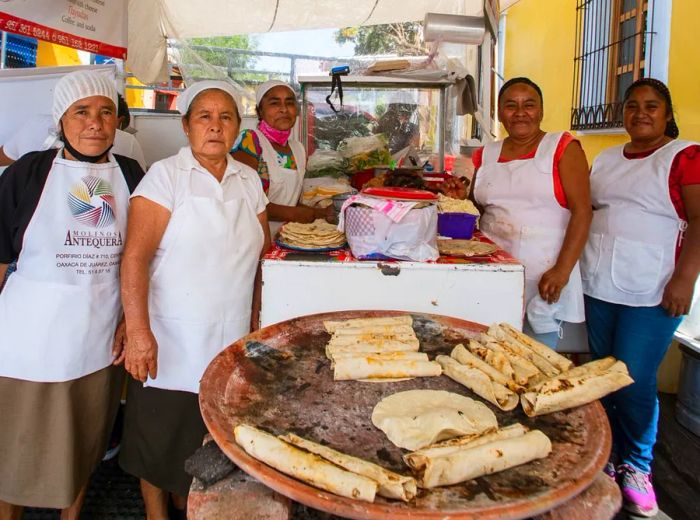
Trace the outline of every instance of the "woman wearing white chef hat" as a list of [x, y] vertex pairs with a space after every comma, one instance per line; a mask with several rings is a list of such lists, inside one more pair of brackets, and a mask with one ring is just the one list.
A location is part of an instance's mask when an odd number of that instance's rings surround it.
[[306, 164], [306, 157], [303, 145], [292, 136], [292, 131], [297, 119], [298, 107], [295, 93], [288, 84], [278, 80], [270, 80], [260, 84], [256, 90], [256, 110], [259, 120], [256, 129], [242, 131], [232, 151], [234, 158], [257, 171], [269, 201], [267, 211], [272, 236], [286, 221], [309, 223], [318, 218], [332, 219], [332, 206], [325, 208], [313, 208], [299, 204]]
[[69, 73], [56, 84], [53, 97], [53, 120], [64, 144], [61, 148], [25, 154], [0, 176], [0, 281], [10, 262], [17, 261], [17, 270], [8, 278], [0, 299], [0, 518], [21, 518], [23, 506], [61, 508], [65, 518], [78, 518], [89, 477], [104, 454], [119, 402], [123, 371], [111, 365], [121, 357], [123, 332], [115, 341], [115, 330], [122, 314], [119, 293], [119, 261], [125, 236], [129, 195], [144, 174], [137, 161], [111, 153], [117, 126], [117, 94], [112, 80], [92, 70]]
[[192, 85], [179, 95], [177, 105], [189, 143], [176, 155], [153, 164], [132, 197], [129, 231], [122, 266], [122, 291], [127, 328], [125, 368], [134, 377], [129, 380], [120, 463], [125, 470], [139, 477], [148, 518], [167, 518], [168, 493], [172, 494], [176, 508], [183, 509], [191, 480], [184, 470], [184, 461], [201, 445], [206, 429], [199, 411], [198, 400], [199, 382], [208, 362], [227, 346], [250, 331], [254, 279], [259, 258], [269, 243], [268, 226], [265, 210], [267, 202], [256, 172], [233, 159], [229, 153], [239, 129], [240, 119], [236, 91], [225, 81], [202, 81]]

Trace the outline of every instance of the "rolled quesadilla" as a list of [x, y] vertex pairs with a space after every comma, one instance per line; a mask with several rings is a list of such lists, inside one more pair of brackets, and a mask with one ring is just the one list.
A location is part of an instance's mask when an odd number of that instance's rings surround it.
[[338, 321], [325, 321], [323, 324], [327, 332], [333, 333], [340, 329], [356, 327], [361, 328], [368, 326], [384, 325], [397, 326], [405, 325], [412, 326], [413, 318], [409, 315], [402, 315], [404, 316], [388, 317], [366, 318], [361, 318]]
[[338, 335], [334, 334], [328, 344], [331, 346], [349, 346], [360, 343], [370, 344], [374, 344], [381, 348], [378, 350], [390, 350], [390, 344], [394, 343], [414, 345], [418, 350], [419, 342], [415, 334], [398, 333], [396, 334], [369, 334], [347, 335]]
[[443, 372], [447, 376], [468, 388], [484, 399], [499, 407], [501, 410], [508, 411], [513, 410], [517, 405], [519, 401], [518, 395], [510, 390], [505, 386], [493, 380], [485, 373], [479, 369], [464, 365], [451, 357], [442, 355], [437, 357], [436, 361], [442, 366]]
[[527, 359], [512, 351], [505, 342], [502, 342], [486, 334], [481, 334], [480, 340], [480, 344], [493, 351], [501, 353], [506, 357], [514, 371], [516, 381], [519, 385], [526, 386], [529, 379], [541, 373], [537, 367]]
[[624, 363], [619, 360], [605, 372], [599, 372], [601, 364], [593, 368], [593, 375], [580, 372], [572, 377], [564, 374], [544, 382], [534, 391], [529, 391], [521, 395], [521, 402], [523, 409], [528, 416], [536, 416], [576, 407], [592, 402], [634, 382], [630, 376]]
[[327, 345], [325, 351], [328, 358], [332, 360], [340, 353], [369, 354], [383, 352], [413, 352], [418, 351], [418, 345], [409, 344], [398, 342], [387, 342], [381, 346], [369, 343], [360, 343], [349, 345]]
[[561, 371], [547, 360], [508, 334], [497, 325], [491, 325], [488, 331], [488, 335], [495, 338], [501, 342], [504, 348], [508, 348], [512, 352], [526, 359], [536, 366], [538, 370], [548, 376], [554, 376], [561, 372]]
[[290, 433], [279, 437], [283, 440], [293, 445], [320, 456], [329, 461], [347, 470], [374, 480], [378, 483], [378, 494], [387, 498], [409, 501], [417, 494], [417, 483], [413, 477], [405, 476], [388, 470], [376, 464], [351, 456], [344, 454], [333, 449], [302, 438]]
[[424, 464], [418, 471], [418, 482], [420, 487], [427, 488], [450, 485], [501, 471], [538, 459], [548, 456], [552, 448], [551, 443], [545, 434], [538, 430], [533, 430], [520, 436], [495, 440], [485, 444], [461, 447], [455, 451], [443, 456], [425, 457]]
[[382, 336], [387, 336], [406, 335], [415, 338], [415, 333], [410, 325], [368, 325], [361, 327], [349, 327], [337, 329], [333, 334], [333, 337], [340, 338], [346, 336], [367, 336], [371, 335]]
[[[490, 365], [466, 349], [462, 344], [458, 344], [452, 351], [450, 356], [461, 364], [474, 368], [476, 368], [483, 372], [491, 379], [504, 386], [508, 384], [510, 380], [507, 376]], [[486, 348], [487, 352], [493, 352], [487, 349]]]
[[459, 394], [436, 390], [410, 390], [393, 394], [381, 400], [375, 407], [372, 413], [372, 423], [386, 434], [390, 441], [396, 446], [410, 450], [416, 450], [443, 440], [464, 435], [480, 434], [496, 430], [498, 426], [495, 414], [484, 404]]
[[341, 496], [370, 502], [374, 501], [378, 486], [377, 482], [371, 479], [343, 469], [319, 456], [297, 448], [283, 441], [272, 435], [248, 425], [240, 424], [234, 428], [235, 441], [251, 456], [288, 475], [298, 479], [313, 486]]
[[340, 359], [334, 357], [334, 381], [347, 380], [389, 378], [420, 377], [439, 376], [443, 372], [440, 364], [433, 361], [391, 359], [387, 360], [369, 355], [368, 356]]
[[548, 361], [562, 372], [570, 370], [573, 366], [573, 362], [567, 358], [561, 355], [551, 348], [537, 341], [516, 329], [507, 323], [501, 323], [499, 326], [503, 331]]
[[503, 374], [508, 380], [515, 380], [515, 373], [510, 363], [504, 354], [487, 348], [474, 340], [469, 340], [467, 347], [471, 353], [486, 363], [490, 365], [499, 372]]
[[425, 466], [430, 458], [442, 457], [448, 455], [465, 448], [470, 448], [490, 443], [499, 440], [520, 437], [526, 434], [530, 430], [519, 422], [500, 429], [491, 433], [471, 435], [455, 438], [440, 442], [405, 455], [403, 457], [405, 463], [414, 470], [421, 471]]
[[388, 352], [361, 353], [355, 352], [338, 352], [334, 354], [333, 359], [371, 358], [375, 360], [387, 361], [394, 360], [399, 360], [406, 361], [410, 360], [417, 361], [429, 361], [428, 355], [422, 352], [406, 351], [392, 351]]

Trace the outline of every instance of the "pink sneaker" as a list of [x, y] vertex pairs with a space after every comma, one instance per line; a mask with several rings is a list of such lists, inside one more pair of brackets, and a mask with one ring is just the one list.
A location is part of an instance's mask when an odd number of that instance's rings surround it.
[[653, 487], [651, 481], [651, 474], [644, 473], [630, 465], [626, 464], [622, 464], [618, 469], [619, 481], [624, 502], [623, 507], [628, 511], [636, 515], [647, 517], [654, 517], [658, 512], [658, 507]]

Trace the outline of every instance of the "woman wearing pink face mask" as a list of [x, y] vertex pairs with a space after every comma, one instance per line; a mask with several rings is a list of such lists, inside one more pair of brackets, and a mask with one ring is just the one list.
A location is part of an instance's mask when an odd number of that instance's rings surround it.
[[270, 202], [267, 206], [268, 217], [272, 237], [283, 223], [289, 221], [307, 223], [319, 218], [332, 219], [332, 206], [327, 208], [312, 208], [299, 204], [306, 163], [306, 156], [302, 144], [292, 136], [292, 130], [296, 122], [298, 111], [296, 95], [289, 85], [279, 80], [270, 80], [261, 84], [256, 90], [256, 110], [259, 120], [256, 129], [242, 131], [232, 150], [233, 157], [257, 171], [263, 184], [263, 188]]

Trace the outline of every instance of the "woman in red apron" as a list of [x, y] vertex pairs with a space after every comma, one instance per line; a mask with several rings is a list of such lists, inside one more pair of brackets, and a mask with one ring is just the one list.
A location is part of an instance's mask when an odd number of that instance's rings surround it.
[[115, 341], [115, 330], [123, 312], [119, 291], [119, 263], [126, 236], [126, 223], [129, 195], [144, 174], [136, 161], [110, 153], [117, 125], [117, 95], [112, 78], [93, 71], [79, 71], [64, 76], [54, 88], [53, 119], [64, 144], [61, 148], [25, 154], [0, 176], [0, 280], [4, 277], [9, 262], [18, 262], [0, 296], [0, 517], [21, 517], [21, 506], [61, 508], [68, 519], [78, 517], [90, 475], [103, 456], [119, 402], [123, 371], [111, 364], [121, 351], [121, 339]]
[[677, 139], [679, 132], [674, 120], [670, 92], [662, 82], [645, 77], [628, 87], [624, 97], [623, 122], [631, 142], [604, 150], [594, 160], [591, 173], [591, 192], [594, 210], [590, 234], [582, 259], [582, 271], [589, 344], [595, 357], [613, 356], [625, 362], [635, 383], [603, 399], [613, 432], [613, 452], [605, 472], [620, 482], [626, 509], [641, 516], [654, 516], [658, 510], [651, 478], [652, 451], [656, 438], [659, 409], [657, 394], [656, 373], [683, 315], [688, 314], [700, 265], [700, 147], [698, 143]]
[[268, 225], [265, 210], [267, 202], [256, 172], [231, 158], [229, 152], [238, 133], [240, 120], [236, 93], [229, 83], [221, 81], [201, 81], [190, 86], [178, 97], [177, 108], [183, 114], [182, 125], [190, 144], [176, 155], [153, 164], [133, 196], [128, 237], [122, 267], [122, 290], [127, 330], [126, 369], [133, 376], [129, 379], [120, 462], [124, 470], [139, 477], [148, 518], [167, 518], [168, 494], [172, 495], [175, 508], [184, 510], [191, 479], [184, 471], [184, 462], [202, 443], [206, 429], [200, 414], [198, 402], [199, 381], [209, 362], [224, 348], [250, 331], [253, 285], [259, 258], [269, 242]]
[[481, 210], [480, 229], [494, 242], [520, 260], [525, 265], [525, 304], [527, 309], [524, 331], [554, 349], [558, 342], [561, 321], [580, 322], [584, 320], [582, 288], [578, 260], [587, 238], [591, 215], [587, 162], [580, 144], [568, 132], [548, 133], [540, 128], [543, 115], [543, 100], [540, 88], [527, 78], [514, 78], [505, 83], [499, 93], [498, 104], [499, 118], [508, 133], [506, 140], [487, 144], [483, 149], [475, 152], [473, 159], [476, 170], [473, 186], [473, 199]]

